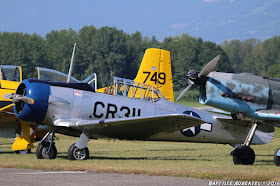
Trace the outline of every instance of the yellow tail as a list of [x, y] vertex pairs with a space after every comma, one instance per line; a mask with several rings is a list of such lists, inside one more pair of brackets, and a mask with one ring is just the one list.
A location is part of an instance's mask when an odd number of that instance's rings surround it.
[[136, 77], [134, 80], [135, 82], [139, 82], [148, 84], [156, 87], [161, 90], [165, 97], [170, 101], [174, 102], [173, 87], [172, 78], [171, 63], [170, 52], [165, 50], [153, 48], [151, 48], [146, 50], [143, 59]]

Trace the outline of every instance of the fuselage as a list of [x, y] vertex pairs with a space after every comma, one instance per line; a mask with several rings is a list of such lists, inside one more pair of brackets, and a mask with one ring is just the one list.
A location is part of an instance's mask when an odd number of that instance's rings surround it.
[[[249, 74], [245, 73], [241, 74], [237, 74], [216, 72], [210, 72], [205, 88], [202, 87], [200, 91], [200, 103], [208, 105], [228, 111], [232, 113], [242, 113], [251, 118], [263, 120], [280, 120], [280, 116], [277, 112], [273, 112], [273, 110], [280, 110], [280, 79], [262, 77]], [[266, 114], [256, 113], [261, 110], [271, 110], [271, 113]]]

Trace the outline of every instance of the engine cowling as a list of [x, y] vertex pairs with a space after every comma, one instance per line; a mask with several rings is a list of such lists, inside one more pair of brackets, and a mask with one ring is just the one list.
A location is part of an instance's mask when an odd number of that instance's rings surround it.
[[27, 79], [23, 81], [22, 81], [18, 87], [16, 91], [16, 95], [17, 94], [31, 98], [34, 100], [34, 104], [29, 104], [22, 102], [16, 102], [14, 105], [14, 112], [19, 119], [26, 122], [37, 123], [41, 123], [45, 117], [48, 107], [48, 103], [50, 92], [50, 85], [39, 80], [35, 79]]

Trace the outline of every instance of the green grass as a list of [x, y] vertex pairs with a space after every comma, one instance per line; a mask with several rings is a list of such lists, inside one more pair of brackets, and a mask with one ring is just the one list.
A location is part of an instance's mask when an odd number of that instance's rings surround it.
[[272, 143], [267, 145], [253, 146], [256, 154], [256, 160], [253, 166], [233, 165], [232, 158], [229, 154], [233, 148], [228, 145], [205, 144], [197, 143], [161, 142], [135, 141], [122, 141], [118, 140], [114, 141], [103, 140], [90, 140], [88, 145], [90, 152], [90, 158], [85, 161], [69, 161], [67, 158], [67, 151], [70, 145], [78, 140], [75, 138], [62, 135], [57, 135], [60, 140], [55, 142], [58, 150], [58, 157], [54, 160], [37, 160], [35, 153], [35, 149], [29, 154], [24, 155], [16, 154], [11, 151], [11, 146], [14, 139], [8, 139], [0, 138], [0, 148], [3, 152], [0, 153], [0, 167], [5, 168], [45, 169], [48, 170], [82, 170], [100, 172], [110, 172], [132, 174], [142, 174], [197, 178], [208, 179], [239, 180], [244, 180], [265, 181], [269, 180], [280, 181], [280, 168], [275, 166], [273, 160], [274, 151], [279, 147], [280, 137], [275, 138]]

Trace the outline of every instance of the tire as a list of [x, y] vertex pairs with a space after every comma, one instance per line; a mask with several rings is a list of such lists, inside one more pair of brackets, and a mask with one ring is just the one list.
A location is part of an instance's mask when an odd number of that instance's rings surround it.
[[233, 152], [232, 155], [233, 153], [233, 161], [235, 165], [239, 165], [237, 164], [244, 165], [253, 165], [255, 160], [255, 154], [252, 148], [248, 146], [241, 146], [243, 145], [236, 147]]
[[55, 159], [57, 155], [57, 150], [54, 143], [52, 145], [49, 154], [48, 151], [50, 144], [49, 142], [43, 142], [45, 143], [40, 143], [37, 148], [36, 151], [36, 155], [38, 159]]
[[75, 143], [71, 145], [68, 150], [68, 159], [71, 160], [87, 160], [89, 157], [89, 151], [87, 147], [82, 149], [77, 148], [75, 145]]
[[[278, 166], [278, 167], [280, 166], [280, 156], [276, 154], [278, 154], [278, 151], [280, 151], [280, 148], [278, 148], [275, 152], [275, 154], [274, 154], [274, 162], [276, 166]], [[279, 152], [280, 153], [280, 152]]]
[[31, 153], [31, 149], [27, 149], [25, 150], [21, 150], [15, 151], [17, 155], [18, 154], [26, 154]]

